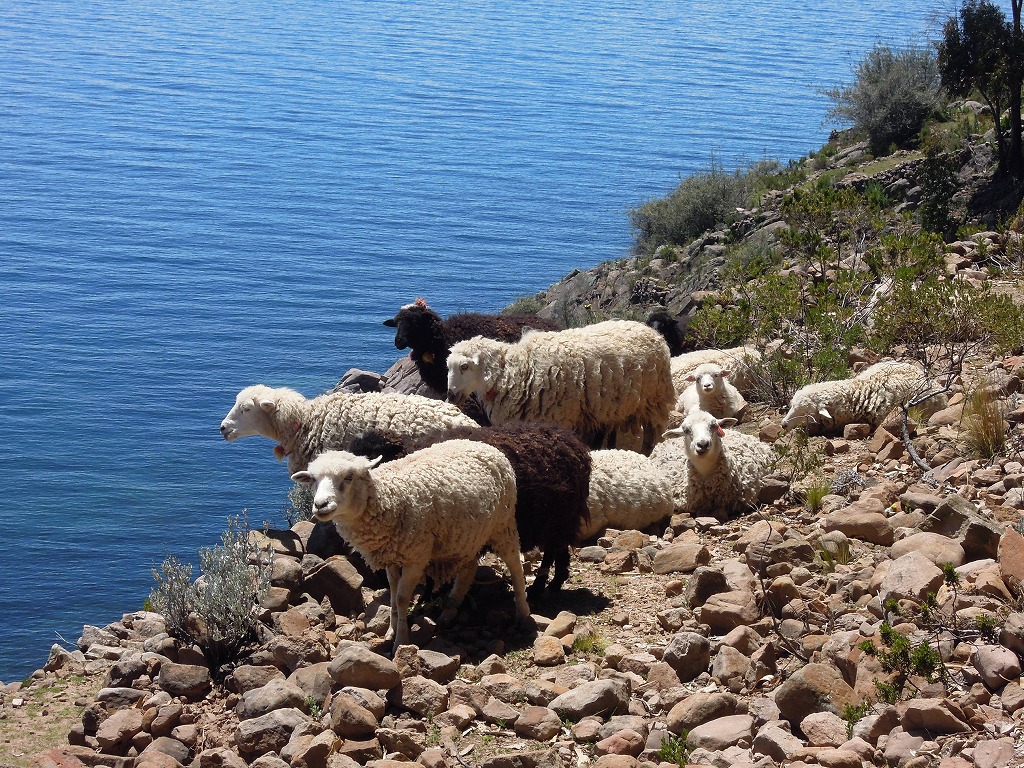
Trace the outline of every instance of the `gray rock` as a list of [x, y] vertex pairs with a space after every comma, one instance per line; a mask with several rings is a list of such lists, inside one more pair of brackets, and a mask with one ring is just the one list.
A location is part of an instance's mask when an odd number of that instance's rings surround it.
[[755, 596], [752, 592], [744, 591], [731, 591], [711, 596], [698, 611], [699, 620], [710, 627], [713, 634], [724, 634], [739, 626], [754, 624], [760, 617]]
[[846, 704], [854, 705], [858, 703], [858, 699], [853, 690], [845, 681], [839, 671], [828, 665], [812, 663], [801, 667], [776, 690], [775, 700], [783, 716], [792, 723], [800, 723], [810, 713], [820, 711], [842, 711]]
[[96, 740], [101, 748], [108, 751], [112, 751], [131, 741], [135, 736], [143, 730], [143, 717], [140, 709], [131, 708], [116, 711], [101, 723], [96, 733]]
[[734, 693], [739, 693], [744, 686], [746, 674], [750, 667], [750, 659], [738, 650], [728, 645], [722, 645], [712, 664], [711, 671], [712, 677], [718, 679], [720, 683]]
[[847, 722], [833, 712], [815, 712], [804, 718], [799, 724], [800, 730], [806, 737], [811, 746], [822, 746], [837, 747], [847, 741]]
[[691, 607], [698, 607], [702, 605], [713, 595], [720, 593], [728, 592], [730, 589], [724, 573], [719, 569], [711, 567], [699, 567], [693, 573], [687, 583], [683, 595], [684, 602]]
[[547, 741], [555, 736], [560, 732], [562, 723], [556, 712], [550, 708], [538, 706], [527, 706], [522, 711], [514, 726], [516, 734], [523, 738], [533, 739], [537, 741]]
[[779, 763], [788, 759], [797, 751], [803, 748], [803, 742], [791, 733], [775, 723], [768, 723], [760, 728], [752, 743], [751, 750], [754, 755], [764, 755]]
[[299, 709], [279, 709], [259, 717], [240, 722], [235, 731], [235, 740], [241, 754], [250, 758], [260, 756], [270, 752], [279, 752], [288, 742], [295, 728], [309, 720]]
[[933, 698], [915, 698], [903, 703], [900, 707], [901, 711], [901, 724], [904, 730], [911, 732], [920, 731], [925, 731], [931, 734], [945, 734], [967, 732], [971, 730], [970, 726], [965, 723], [966, 717], [960, 709], [949, 700]]
[[622, 679], [603, 679], [584, 683], [557, 697], [549, 705], [562, 719], [578, 720], [590, 715], [600, 714], [604, 715], [627, 711], [630, 693], [628, 684]]
[[372, 737], [379, 725], [379, 718], [366, 707], [356, 697], [344, 692], [338, 692], [332, 699], [330, 709], [330, 719], [331, 729], [339, 736], [345, 738], [366, 739]]
[[206, 693], [210, 688], [212, 683], [209, 669], [204, 666], [166, 662], [161, 665], [158, 681], [159, 686], [173, 696], [184, 696], [190, 698], [198, 697]]
[[225, 747], [214, 747], [209, 749], [204, 750], [197, 755], [190, 768], [248, 768], [248, 764], [237, 753], [230, 749]]
[[231, 674], [225, 679], [225, 686], [234, 693], [243, 694], [249, 690], [262, 687], [274, 679], [285, 679], [285, 675], [276, 667], [268, 665], [262, 666], [242, 665], [233, 670]]
[[737, 697], [731, 693], [717, 692], [697, 692], [687, 697], [672, 707], [667, 716], [667, 724], [670, 731], [677, 734], [690, 730], [706, 722], [740, 713]]
[[1000, 643], [1020, 655], [1024, 655], [1024, 613], [1010, 613], [1006, 619], [1000, 632]]
[[235, 710], [240, 720], [246, 720], [262, 716], [274, 710], [287, 708], [306, 709], [305, 701], [306, 695], [299, 687], [285, 680], [274, 679], [262, 687], [247, 691], [236, 706]]
[[992, 645], [976, 645], [971, 653], [970, 661], [980, 675], [986, 686], [993, 691], [999, 691], [1009, 682], [1018, 682], [1021, 675], [1021, 664], [1015, 652], [1005, 647]]
[[691, 748], [703, 748], [712, 751], [723, 750], [733, 746], [749, 747], [751, 743], [754, 724], [753, 718], [748, 715], [731, 715], [713, 720], [696, 727], [689, 732], [686, 743]]
[[702, 635], [692, 632], [680, 632], [673, 637], [666, 648], [663, 655], [663, 661], [669, 664], [676, 671], [681, 682], [688, 682], [707, 670], [711, 660], [710, 655], [710, 643], [707, 638]]
[[330, 675], [328, 661], [296, 669], [288, 678], [288, 682], [300, 689], [302, 693], [323, 708], [331, 691], [333, 680]]
[[140, 765], [146, 762], [146, 757], [152, 755], [157, 752], [170, 757], [177, 762], [184, 765], [189, 763], [190, 750], [184, 743], [170, 737], [162, 736], [154, 739], [142, 752], [137, 762]]
[[946, 497], [921, 525], [922, 531], [938, 533], [957, 540], [963, 547], [967, 562], [982, 559], [996, 557], [1002, 528], [981, 516], [976, 506], [970, 501], [954, 494]]
[[879, 591], [879, 598], [883, 604], [890, 599], [900, 600], [904, 599], [923, 600], [928, 593], [937, 593], [944, 580], [942, 571], [926, 556], [917, 552], [911, 552], [892, 561], [885, 575], [882, 579]]
[[336, 614], [345, 615], [363, 610], [364, 606], [362, 592], [363, 578], [355, 567], [344, 557], [339, 555], [330, 557], [325, 561], [311, 569], [306, 575], [302, 588], [319, 601], [326, 597]]
[[408, 710], [425, 717], [431, 717], [442, 712], [448, 708], [449, 698], [448, 690], [445, 686], [419, 675], [402, 679], [399, 686], [392, 687], [388, 694], [388, 701], [394, 705]]
[[401, 684], [401, 678], [397, 666], [390, 660], [371, 651], [359, 643], [343, 641], [339, 646], [334, 658], [330, 662], [328, 669], [333, 680], [340, 685], [361, 687], [373, 690], [389, 689]]
[[654, 559], [653, 567], [656, 574], [664, 574], [677, 572], [682, 573], [692, 573], [697, 567], [708, 564], [711, 558], [710, 550], [702, 544], [686, 543], [672, 544], [658, 552]]
[[894, 543], [890, 549], [890, 557], [895, 560], [902, 556], [911, 552], [918, 552], [926, 557], [937, 566], [941, 566], [946, 563], [951, 563], [957, 567], [963, 564], [965, 555], [963, 548], [958, 542], [941, 534], [925, 532], [920, 532], [911, 535]]

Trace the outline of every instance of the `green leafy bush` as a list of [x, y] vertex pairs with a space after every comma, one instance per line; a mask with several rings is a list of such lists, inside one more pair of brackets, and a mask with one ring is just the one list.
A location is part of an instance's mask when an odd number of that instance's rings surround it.
[[183, 563], [172, 556], [166, 557], [159, 571], [152, 570], [157, 585], [150, 594], [149, 601], [153, 609], [164, 616], [170, 634], [179, 640], [196, 645], [202, 650], [210, 668], [215, 673], [225, 664], [237, 658], [243, 649], [257, 638], [259, 625], [258, 612], [260, 602], [269, 588], [272, 565], [272, 551], [263, 551], [252, 541], [245, 521], [232, 516], [218, 546], [199, 550], [201, 578], [192, 581], [192, 565]]
[[877, 156], [887, 154], [891, 145], [904, 146], [916, 138], [928, 117], [941, 105], [941, 95], [939, 69], [935, 54], [930, 48], [909, 48], [895, 50], [883, 44], [876, 44], [855, 67], [854, 84], [826, 89], [823, 93], [834, 103], [827, 115], [837, 122], [847, 122], [867, 137], [871, 152]]

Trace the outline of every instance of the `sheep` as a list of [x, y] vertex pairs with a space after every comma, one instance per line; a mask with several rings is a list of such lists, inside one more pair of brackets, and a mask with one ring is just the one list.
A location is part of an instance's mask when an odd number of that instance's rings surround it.
[[377, 462], [343, 451], [328, 451], [319, 455], [305, 469], [291, 475], [294, 481], [314, 486], [313, 512], [317, 521], [334, 523], [340, 535], [351, 543], [373, 569], [386, 569], [390, 589], [391, 621], [395, 648], [409, 643], [408, 611], [413, 589], [420, 582], [429, 564], [439, 583], [456, 579], [441, 621], [450, 621], [475, 578], [478, 552], [487, 545], [505, 562], [511, 576], [518, 620], [530, 619], [515, 519], [516, 487], [512, 466], [500, 450], [476, 441], [452, 440], [416, 452], [404, 458], [375, 469]]
[[650, 313], [645, 323], [659, 332], [665, 339], [669, 347], [670, 355], [676, 356], [693, 349], [693, 341], [686, 338], [686, 331], [692, 321], [693, 316], [688, 314], [682, 314], [674, 316], [664, 309], [659, 309]]
[[538, 597], [545, 588], [552, 562], [555, 568], [549, 590], [558, 591], [569, 576], [570, 546], [581, 540], [581, 532], [589, 524], [588, 499], [591, 471], [591, 459], [589, 450], [574, 433], [548, 425], [528, 423], [510, 423], [494, 428], [455, 428], [413, 442], [410, 448], [404, 440], [377, 432], [368, 432], [352, 443], [351, 452], [371, 457], [381, 455], [384, 461], [397, 459], [418, 448], [450, 439], [468, 439], [477, 440], [500, 449], [509, 460], [515, 472], [517, 488], [516, 521], [523, 553], [537, 547], [543, 550], [542, 562], [527, 595], [532, 599]]
[[682, 395], [691, 383], [688, 377], [698, 366], [707, 363], [716, 363], [731, 370], [732, 383], [739, 392], [748, 393], [753, 384], [750, 366], [761, 360], [761, 354], [755, 347], [742, 346], [724, 350], [705, 349], [674, 356], [671, 361], [672, 376], [677, 396]]
[[273, 451], [279, 460], [287, 457], [290, 474], [303, 470], [318, 453], [333, 449], [346, 449], [350, 441], [367, 429], [373, 428], [404, 436], [416, 437], [459, 426], [477, 426], [475, 422], [449, 403], [417, 396], [391, 393], [330, 393], [309, 400], [291, 388], [273, 388], [258, 384], [242, 389], [220, 427], [221, 434], [228, 441], [259, 434], [279, 442]]
[[447, 391], [447, 361], [451, 345], [478, 335], [508, 342], [518, 341], [525, 329], [558, 330], [559, 326], [555, 323], [535, 315], [490, 315], [474, 313], [464, 313], [453, 315], [444, 320], [428, 306], [424, 299], [418, 297], [414, 303], [403, 306], [393, 318], [383, 321], [384, 326], [396, 328], [394, 343], [397, 349], [411, 348], [410, 356], [424, 381], [441, 396]]
[[642, 435], [642, 451], [648, 454], [665, 427], [675, 398], [670, 372], [667, 342], [655, 331], [642, 323], [630, 321], [606, 321], [599, 324], [557, 332], [530, 331], [515, 345], [478, 337], [454, 345], [448, 360], [448, 399], [458, 404], [474, 393], [481, 397], [489, 420], [496, 426], [511, 421], [549, 422], [576, 432], [591, 448], [614, 447], [617, 435]]
[[[867, 423], [876, 427], [895, 407], [902, 406], [913, 397], [938, 388], [929, 379], [922, 367], [910, 362], [887, 360], [870, 366], [851, 379], [820, 382], [807, 385], [798, 390], [791, 399], [789, 409], [782, 422], [783, 428], [790, 429], [799, 425], [813, 426], [826, 430], [835, 430], [852, 423]], [[939, 393], [922, 403], [928, 413], [945, 407], [946, 395]]]
[[696, 410], [687, 415], [681, 426], [666, 433], [667, 440], [657, 445], [650, 457], [672, 484], [676, 512], [689, 514], [695, 517], [705, 515], [725, 516], [746, 511], [755, 505], [771, 462], [772, 450], [756, 438], [736, 431], [723, 429], [737, 423], [733, 418], [719, 419], [701, 410]]
[[704, 363], [696, 368], [687, 378], [692, 383], [677, 399], [675, 410], [681, 412], [684, 416], [693, 411], [699, 409], [721, 418], [734, 418], [740, 420], [747, 405], [746, 401], [736, 388], [728, 381], [731, 371], [716, 363]]
[[607, 526], [623, 530], [641, 530], [670, 516], [673, 512], [673, 492], [669, 481], [649, 458], [633, 451], [609, 449], [592, 451], [590, 455], [592, 465], [588, 498], [590, 517], [588, 524], [581, 533], [581, 540], [593, 539]]

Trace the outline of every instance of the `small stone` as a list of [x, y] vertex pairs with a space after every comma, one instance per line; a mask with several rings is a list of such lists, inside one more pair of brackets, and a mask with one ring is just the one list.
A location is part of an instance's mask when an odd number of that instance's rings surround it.
[[564, 663], [566, 659], [564, 647], [558, 637], [546, 635], [541, 635], [536, 638], [533, 647], [533, 655], [534, 663], [540, 666], [554, 666]]
[[345, 692], [338, 692], [332, 699], [330, 709], [330, 726], [333, 732], [344, 738], [364, 739], [373, 736], [379, 724], [378, 718], [355, 697]]
[[101, 748], [108, 751], [115, 750], [131, 741], [143, 728], [143, 718], [142, 711], [134, 708], [117, 710], [101, 723], [96, 733], [96, 740]]
[[276, 679], [269, 682], [264, 686], [244, 693], [235, 710], [240, 720], [245, 720], [264, 715], [273, 710], [285, 708], [293, 708], [304, 709], [306, 696], [301, 689], [285, 680]]
[[988, 645], [978, 645], [972, 650], [970, 661], [981, 676], [985, 684], [993, 691], [998, 691], [1009, 682], [1018, 682], [1021, 675], [1021, 664], [1016, 654], [1011, 650], [1002, 646]]
[[956, 567], [962, 565], [965, 557], [963, 547], [956, 541], [940, 534], [923, 532], [918, 532], [896, 542], [890, 548], [890, 557], [895, 560], [904, 555], [916, 551], [928, 558], [932, 563], [940, 567], [946, 563], [951, 563]]
[[546, 707], [534, 706], [526, 706], [515, 723], [514, 729], [518, 736], [539, 741], [547, 741], [555, 736], [560, 732], [562, 723], [556, 712]]
[[660, 574], [693, 572], [697, 567], [707, 564], [711, 559], [711, 552], [704, 544], [684, 543], [673, 543], [661, 550], [655, 555], [653, 567], [655, 573]]
[[595, 753], [599, 755], [609, 754], [638, 756], [643, 751], [645, 743], [645, 737], [631, 729], [624, 729], [595, 743]]
[[807, 738], [810, 745], [815, 746], [822, 746], [837, 747], [847, 741], [847, 722], [832, 712], [815, 712], [804, 718], [800, 723], [800, 730]]
[[949, 701], [944, 699], [914, 698], [902, 704], [901, 725], [905, 731], [926, 731], [937, 734], [949, 734], [971, 731], [970, 726], [965, 723], [963, 713]]
[[332, 679], [341, 686], [349, 685], [373, 690], [390, 689], [400, 684], [402, 680], [397, 667], [392, 661], [371, 651], [359, 643], [342, 641], [328, 669]]
[[448, 688], [430, 679], [420, 676], [414, 676], [402, 680], [400, 685], [393, 688], [389, 691], [388, 698], [389, 702], [424, 717], [431, 717], [447, 709], [449, 701]]
[[629, 688], [626, 681], [608, 678], [584, 683], [554, 699], [549, 706], [563, 719], [579, 720], [586, 716], [596, 714], [613, 714], [627, 709], [629, 698]]
[[694, 728], [689, 732], [686, 743], [690, 748], [703, 748], [712, 751], [718, 751], [734, 746], [749, 747], [751, 743], [754, 723], [753, 718], [748, 715], [733, 715], [715, 719]]
[[834, 667], [812, 662], [801, 667], [777, 689], [775, 699], [783, 716], [791, 722], [801, 723], [805, 717], [811, 713], [824, 710], [841, 711], [846, 704], [856, 705], [858, 699], [853, 690]]
[[879, 597], [883, 604], [890, 599], [900, 600], [905, 599], [920, 601], [924, 599], [928, 593], [936, 594], [944, 581], [943, 572], [926, 556], [917, 552], [911, 552], [892, 561], [880, 584]]
[[173, 696], [183, 696], [189, 698], [194, 698], [200, 696], [210, 689], [212, 684], [209, 667], [203, 666], [165, 662], [161, 665], [158, 680], [159, 687]]
[[715, 692], [698, 692], [687, 697], [672, 707], [667, 716], [668, 729], [673, 733], [679, 734], [692, 729], [701, 724], [724, 717], [739, 714], [737, 697], [731, 693]]
[[671, 639], [663, 654], [663, 661], [667, 663], [675, 670], [681, 681], [688, 682], [707, 670], [710, 663], [710, 643], [707, 638], [702, 635], [691, 632], [680, 632]]

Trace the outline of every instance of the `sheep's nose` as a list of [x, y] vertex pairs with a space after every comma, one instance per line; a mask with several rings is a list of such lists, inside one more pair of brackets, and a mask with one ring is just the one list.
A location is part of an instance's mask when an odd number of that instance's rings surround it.
[[709, 450], [711, 445], [709, 440], [701, 440], [696, 443], [695, 446], [696, 451], [699, 455], [703, 455], [705, 453]]
[[224, 436], [228, 435], [227, 434], [229, 429], [226, 423], [221, 423], [220, 428], [219, 426], [220, 433]]
[[460, 405], [464, 399], [461, 393], [457, 390], [449, 388], [448, 390], [447, 397], [448, 401], [456, 405]]

